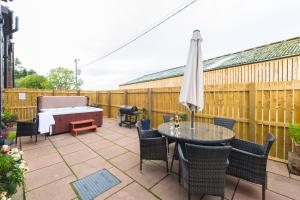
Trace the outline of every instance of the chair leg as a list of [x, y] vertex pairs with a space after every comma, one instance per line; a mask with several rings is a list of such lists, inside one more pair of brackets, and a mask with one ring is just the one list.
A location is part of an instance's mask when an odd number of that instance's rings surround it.
[[178, 176], [178, 181], [180, 185], [181, 182], [181, 170], [180, 161], [179, 163]]
[[140, 159], [140, 171], [142, 171], [142, 159]]
[[221, 200], [224, 200], [224, 195], [222, 195], [221, 198]]
[[17, 139], [18, 137], [16, 135], [15, 144], [17, 147]]
[[264, 183], [262, 186], [262, 200], [265, 200], [265, 190], [266, 188]]
[[191, 194], [189, 190], [188, 193], [188, 200], [191, 200]]
[[168, 158], [166, 158], [166, 169], [167, 173], [169, 173], [168, 162]]
[[37, 143], [37, 133], [35, 136], [35, 143]]
[[19, 141], [20, 145], [18, 146], [20, 146], [20, 150], [22, 150], [21, 139], [21, 138], [20, 136]]
[[168, 137], [166, 137], [167, 150], [167, 154], [169, 154], [169, 144]]
[[173, 163], [176, 155], [178, 146], [178, 142], [176, 140], [174, 151], [172, 158], [170, 169], [170, 172], [172, 172]]

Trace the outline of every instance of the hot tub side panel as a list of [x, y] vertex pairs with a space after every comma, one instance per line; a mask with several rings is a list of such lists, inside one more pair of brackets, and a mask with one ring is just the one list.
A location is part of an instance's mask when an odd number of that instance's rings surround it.
[[58, 115], [54, 115], [55, 124], [52, 128], [53, 132], [51, 133], [55, 134], [59, 133], [70, 132], [70, 128], [69, 123], [72, 121], [77, 121], [90, 119], [94, 119], [95, 121], [95, 125], [98, 125], [96, 126], [101, 127], [103, 122], [103, 114], [100, 110], [100, 112], [92, 112], [84, 113], [68, 114]]

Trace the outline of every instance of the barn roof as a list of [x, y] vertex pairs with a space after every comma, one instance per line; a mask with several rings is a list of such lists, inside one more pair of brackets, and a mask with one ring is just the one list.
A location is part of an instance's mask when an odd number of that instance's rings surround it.
[[[300, 55], [300, 36], [293, 38], [273, 43], [257, 47], [234, 53], [229, 54], [214, 58], [205, 60], [203, 62], [204, 67], [204, 71], [208, 71], [218, 69], [230, 67], [242, 65], [254, 63], [276, 59], [298, 55]], [[144, 82], [157, 80], [181, 76], [184, 74], [184, 65], [179, 67], [173, 68], [145, 75], [135, 79], [120, 85], [126, 85]]]

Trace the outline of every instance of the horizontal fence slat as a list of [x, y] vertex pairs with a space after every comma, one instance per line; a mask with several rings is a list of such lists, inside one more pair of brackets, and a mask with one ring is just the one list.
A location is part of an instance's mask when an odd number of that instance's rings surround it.
[[[272, 132], [277, 138], [271, 150], [270, 156], [274, 159], [280, 161], [285, 162], [287, 158], [287, 153], [292, 150], [293, 146], [291, 138], [289, 138], [287, 127], [289, 123], [300, 123], [300, 81], [293, 80], [279, 83], [275, 82], [269, 83], [246, 83], [228, 84], [230, 81], [216, 85], [205, 85], [205, 105], [202, 111], [196, 113], [196, 120], [200, 122], [213, 123], [213, 117], [217, 116], [227, 118], [233, 119], [237, 122], [234, 129], [236, 137], [247, 140], [255, 139], [256, 142], [263, 143], [268, 132]], [[19, 120], [29, 120], [35, 117], [37, 111], [36, 98], [43, 95], [52, 96], [62, 95], [63, 96], [72, 95], [79, 96], [89, 96], [89, 104], [96, 103], [102, 106], [104, 116], [113, 118], [117, 118], [120, 106], [125, 104], [130, 105], [134, 105], [141, 109], [143, 108], [150, 109], [150, 115], [153, 129], [163, 122], [163, 115], [175, 113], [187, 113], [190, 115], [184, 106], [179, 103], [179, 99], [180, 87], [172, 87], [170, 88], [134, 89], [123, 90], [99, 91], [70, 90], [72, 91], [56, 90], [12, 89], [4, 89], [4, 109], [16, 114]], [[26, 100], [19, 100], [19, 93], [26, 93]], [[245, 79], [251, 79], [250, 75]]]

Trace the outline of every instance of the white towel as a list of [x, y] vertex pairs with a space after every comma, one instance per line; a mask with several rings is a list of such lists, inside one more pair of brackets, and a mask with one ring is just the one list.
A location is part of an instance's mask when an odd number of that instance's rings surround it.
[[55, 123], [55, 121], [53, 115], [47, 112], [42, 112], [38, 114], [39, 116], [39, 124], [38, 131], [42, 134], [49, 133], [51, 136], [52, 132], [52, 125], [56, 124]]

